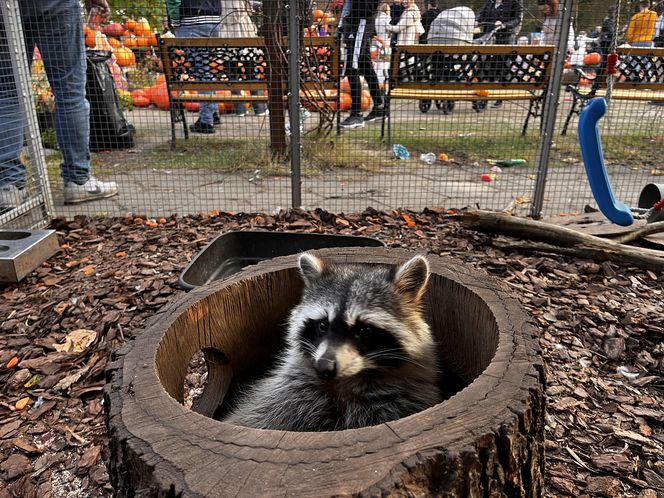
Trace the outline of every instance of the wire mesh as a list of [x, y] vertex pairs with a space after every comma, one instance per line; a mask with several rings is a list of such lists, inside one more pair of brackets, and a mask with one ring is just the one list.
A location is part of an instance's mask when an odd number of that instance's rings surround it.
[[[52, 215], [144, 215], [152, 217], [207, 211], [271, 211], [293, 205], [296, 187], [301, 187], [299, 205], [336, 211], [360, 211], [370, 206], [378, 209], [479, 206], [490, 210], [532, 201], [540, 181], [543, 215], [571, 214], [596, 205], [582, 163], [577, 134], [578, 114], [591, 97], [609, 95], [609, 111], [600, 126], [608, 175], [617, 198], [636, 207], [641, 189], [648, 183], [663, 183], [664, 62], [662, 4], [642, 7], [635, 1], [480, 0], [465, 2], [310, 0], [222, 0], [218, 2], [109, 0], [110, 13], [84, 11], [77, 0], [49, 1], [20, 1], [22, 20], [10, 28], [26, 39], [34, 100], [54, 203]], [[60, 11], [78, 38], [66, 45], [68, 54], [79, 41], [83, 44], [87, 101], [75, 103], [60, 87], [66, 58], [49, 48], [56, 19]], [[299, 29], [299, 95], [291, 94], [293, 75], [289, 76], [289, 16], [292, 11]], [[23, 133], [26, 115], [3, 113], [2, 136]], [[8, 147], [1, 144], [0, 186], [11, 184]], [[27, 73], [3, 62], [4, 80], [16, 88]], [[606, 56], [615, 49], [620, 55], [617, 73], [606, 80]], [[553, 68], [563, 66], [559, 100], [551, 102]], [[555, 122], [551, 136], [542, 138], [542, 116], [548, 104]], [[569, 39], [560, 40], [564, 8], [572, 9]], [[72, 144], [85, 129], [87, 154], [72, 152]], [[82, 106], [88, 109], [85, 120], [66, 114]], [[6, 37], [0, 39], [0, 54], [9, 61]], [[210, 12], [193, 12], [198, 4], [215, 6]], [[85, 186], [90, 175], [103, 183]], [[289, 112], [288, 102], [298, 97], [298, 105]], [[296, 126], [301, 133], [296, 144], [292, 133]]]

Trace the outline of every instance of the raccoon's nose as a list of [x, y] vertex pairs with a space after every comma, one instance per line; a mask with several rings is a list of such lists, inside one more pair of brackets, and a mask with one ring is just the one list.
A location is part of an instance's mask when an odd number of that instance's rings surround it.
[[331, 379], [335, 377], [336, 373], [336, 362], [332, 360], [324, 358], [320, 358], [315, 361], [314, 367], [318, 375], [321, 379]]

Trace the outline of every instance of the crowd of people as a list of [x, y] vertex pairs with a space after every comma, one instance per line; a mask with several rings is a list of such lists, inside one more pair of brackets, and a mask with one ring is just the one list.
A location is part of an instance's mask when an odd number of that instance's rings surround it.
[[[341, 10], [336, 28], [344, 43], [344, 75], [348, 77], [352, 103], [349, 116], [340, 124], [345, 128], [356, 128], [384, 117], [387, 112], [381, 87], [389, 70], [390, 51], [395, 46], [422, 43], [447, 44], [468, 44], [476, 42], [500, 44], [527, 44], [536, 41], [520, 34], [524, 13], [523, 0], [487, 0], [477, 14], [462, 2], [447, 0], [425, 0], [425, 9], [422, 14], [415, 0], [336, 0]], [[85, 202], [117, 195], [118, 189], [114, 182], [102, 182], [91, 174], [89, 140], [89, 105], [85, 98], [86, 56], [83, 40], [83, 17], [78, 0], [20, 0], [20, 8], [25, 42], [30, 60], [34, 46], [39, 48], [55, 98], [55, 126], [58, 143], [63, 154], [61, 173], [64, 183], [64, 201], [68, 203]], [[0, 121], [0, 214], [21, 205], [27, 198], [28, 177], [22, 155], [24, 123], [5, 21], [0, 19]], [[175, 36], [204, 37], [254, 37], [259, 33], [251, 15], [258, 0], [166, 0], [168, 20]], [[664, 1], [653, 7], [649, 0], [640, 0], [639, 9], [622, 28], [616, 26], [618, 11], [615, 5], [610, 6], [601, 26], [597, 26], [589, 35], [582, 30], [576, 38], [570, 25], [568, 53], [582, 54], [590, 46], [601, 54], [607, 54], [619, 40], [636, 47], [664, 47]], [[541, 25], [541, 44], [553, 45], [558, 43], [563, 23], [559, 0], [537, 0]], [[214, 133], [214, 126], [218, 120], [215, 104], [201, 104], [199, 118], [190, 128], [195, 133]], [[109, 18], [110, 12], [107, 0], [85, 0], [86, 7], [101, 19]], [[364, 82], [367, 86], [374, 104], [365, 117], [361, 110], [361, 99]], [[267, 115], [265, 104], [257, 103], [252, 107], [256, 115]], [[247, 105], [238, 101], [235, 109], [238, 116], [246, 115]]]

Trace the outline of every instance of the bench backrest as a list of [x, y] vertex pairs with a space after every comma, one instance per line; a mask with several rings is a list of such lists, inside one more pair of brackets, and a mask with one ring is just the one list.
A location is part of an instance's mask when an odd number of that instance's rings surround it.
[[[619, 88], [664, 90], [664, 48], [632, 48], [622, 47], [618, 49], [619, 59], [614, 87]], [[605, 85], [605, 77], [603, 83]]]
[[548, 81], [555, 46], [494, 45], [404, 45], [395, 49], [392, 56], [391, 81], [392, 88], [429, 89], [468, 89], [471, 84], [473, 89], [525, 89], [529, 90], [544, 89]]
[[[264, 37], [253, 38], [159, 38], [159, 46], [165, 77], [172, 91], [193, 91], [218, 90], [224, 86], [231, 90], [267, 90], [267, 81], [268, 65]], [[339, 56], [335, 37], [305, 37], [302, 44], [303, 54], [300, 64], [301, 84], [302, 88], [313, 87], [331, 89], [337, 86], [339, 67]], [[288, 39], [283, 39], [281, 46], [287, 47]]]

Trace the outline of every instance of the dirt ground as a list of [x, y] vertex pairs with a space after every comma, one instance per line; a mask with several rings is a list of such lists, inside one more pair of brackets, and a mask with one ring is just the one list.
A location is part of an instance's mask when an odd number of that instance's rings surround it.
[[324, 211], [284, 211], [271, 215], [209, 213], [155, 220], [140, 218], [79, 218], [53, 221], [63, 249], [19, 284], [0, 288], [0, 497], [105, 497], [113, 495], [105, 465], [109, 454], [102, 399], [104, 372], [112, 352], [141, 333], [144, 323], [153, 313], [185, 292], [178, 287], [178, 276], [193, 256], [218, 234], [232, 230], [259, 229], [355, 234], [376, 237], [390, 246], [444, 256], [452, 255], [502, 280], [530, 314], [540, 331], [540, 343], [547, 366], [546, 465], [546, 497], [587, 496], [656, 498], [664, 496], [664, 274], [603, 262], [534, 253], [504, 252], [493, 245], [495, 237], [463, 229], [438, 209], [412, 212], [367, 210], [360, 214], [337, 215]]

